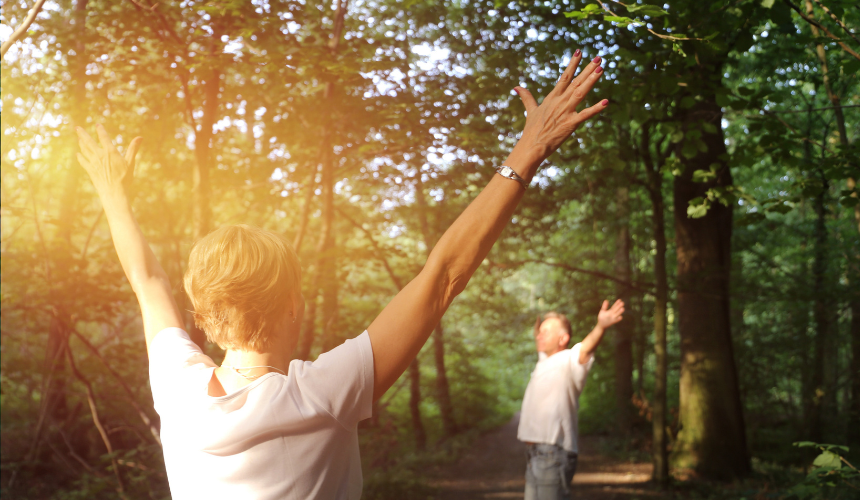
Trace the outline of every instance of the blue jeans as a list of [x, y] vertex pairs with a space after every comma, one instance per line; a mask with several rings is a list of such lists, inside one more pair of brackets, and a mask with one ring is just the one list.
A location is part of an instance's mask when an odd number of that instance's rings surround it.
[[546, 444], [528, 444], [527, 449], [527, 460], [525, 494], [524, 500], [566, 500], [571, 498], [570, 485], [575, 472], [577, 460], [577, 454], [564, 450], [561, 446]]

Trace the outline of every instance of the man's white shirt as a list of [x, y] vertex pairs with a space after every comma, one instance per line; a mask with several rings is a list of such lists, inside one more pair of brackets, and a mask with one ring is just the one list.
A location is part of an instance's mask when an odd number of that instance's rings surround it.
[[150, 346], [150, 377], [155, 407], [161, 418], [161, 436], [171, 494], [175, 500], [220, 499], [358, 499], [363, 489], [357, 431], [357, 422], [371, 416], [373, 384], [373, 354], [367, 332], [322, 355], [314, 362], [292, 361], [287, 374], [269, 373], [223, 398], [208, 396], [208, 384], [217, 365], [179, 328], [169, 328], [157, 334]]
[[578, 453], [578, 401], [585, 384], [588, 372], [595, 361], [593, 355], [584, 365], [579, 362], [581, 344], [578, 343], [571, 348], [560, 351], [550, 356], [541, 356], [530, 378], [523, 400], [517, 437], [520, 441], [527, 442], [557, 445], [570, 452]]

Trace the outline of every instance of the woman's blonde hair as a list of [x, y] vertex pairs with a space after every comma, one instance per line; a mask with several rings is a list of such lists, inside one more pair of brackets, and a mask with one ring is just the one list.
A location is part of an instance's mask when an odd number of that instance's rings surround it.
[[276, 329], [282, 326], [293, 306], [292, 302], [300, 293], [301, 272], [299, 262], [291, 244], [281, 235], [255, 227], [242, 224], [219, 228], [198, 241], [191, 250], [187, 270], [184, 277], [184, 286], [194, 308], [194, 321], [206, 334], [207, 338], [222, 348], [262, 352], [270, 350]]

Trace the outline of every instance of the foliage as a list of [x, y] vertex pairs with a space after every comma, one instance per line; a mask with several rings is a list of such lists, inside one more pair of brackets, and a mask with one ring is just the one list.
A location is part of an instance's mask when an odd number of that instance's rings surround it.
[[799, 499], [816, 498], [836, 498], [843, 495], [847, 498], [852, 492], [857, 490], [860, 482], [860, 471], [841, 456], [840, 452], [848, 453], [849, 448], [845, 446], [828, 444], [822, 444], [806, 441], [792, 443], [797, 447], [804, 448], [808, 447], [816, 448], [821, 452], [814, 460], [810, 471], [803, 482], [790, 489], [790, 495]]
[[[853, 381], [857, 376], [850, 302], [858, 295], [856, 188], [860, 110], [860, 64], [838, 44], [857, 45], [813, 2], [815, 19], [842, 39], [821, 36], [785, 2], [750, 0], [718, 2], [671, 1], [609, 2], [388, 1], [349, 2], [339, 49], [330, 48], [336, 18], [331, 1], [195, 2], [72, 2], [50, 3], [2, 62], [2, 376], [2, 494], [36, 498], [115, 498], [120, 477], [128, 498], [169, 496], [147, 381], [147, 365], [137, 307], [116, 260], [101, 209], [75, 161], [72, 125], [104, 122], [121, 148], [136, 134], [144, 137], [133, 202], [137, 217], [185, 304], [179, 282], [194, 237], [197, 153], [209, 148], [212, 225], [246, 222], [282, 232], [299, 244], [307, 303], [325, 305], [313, 287], [325, 210], [322, 163], [333, 164], [334, 247], [338, 320], [331, 339], [314, 336], [309, 356], [362, 331], [403, 283], [418, 272], [430, 246], [502, 164], [525, 120], [512, 88], [519, 85], [546, 96], [575, 48], [605, 60], [606, 75], [586, 104], [609, 97], [610, 107], [555, 154], [531, 186], [510, 225], [464, 293], [445, 316], [445, 363], [459, 436], [445, 436], [432, 343], [419, 354], [422, 396], [419, 406], [429, 442], [427, 455], [417, 452], [406, 377], [384, 397], [360, 432], [368, 496], [424, 491], [418, 472], [427, 461], [451, 459], [462, 437], [505, 421], [517, 409], [536, 357], [529, 337], [535, 314], [554, 308], [568, 314], [579, 337], [590, 331], [600, 302], [620, 292], [613, 265], [621, 226], [630, 228], [633, 387], [644, 403], [632, 429], [637, 440], [646, 435], [656, 367], [653, 351], [655, 216], [647, 169], [654, 164], [667, 222], [674, 218], [673, 184], [687, 173], [703, 191], [680, 209], [683, 216], [704, 217], [716, 206], [732, 207], [731, 333], [751, 452], [769, 463], [794, 464], [803, 458], [787, 443], [801, 439], [849, 442]], [[581, 401], [584, 432], [615, 432], [616, 339], [608, 333]], [[678, 408], [681, 358], [675, 227], [667, 223], [669, 410]], [[860, 15], [851, 0], [823, 0], [835, 17], [856, 33]], [[716, 135], [727, 146], [725, 155], [685, 170]], [[682, 121], [705, 100], [717, 103], [720, 120]], [[28, 7], [6, 2], [1, 16], [4, 29], [18, 25]], [[93, 423], [86, 384], [115, 451], [110, 454]], [[842, 466], [818, 471], [806, 489], [851, 472]], [[621, 217], [617, 188], [629, 188], [628, 217]], [[839, 99], [847, 144], [843, 140], [828, 86]], [[217, 104], [212, 115], [206, 83], [217, 77]], [[206, 146], [197, 142], [209, 119], [213, 135]], [[824, 408], [821, 426], [808, 425], [815, 408]], [[330, 319], [318, 314], [310, 328], [321, 332]], [[721, 77], [714, 81], [701, 77], [715, 67]], [[717, 183], [725, 166], [732, 182]], [[669, 417], [673, 430], [685, 425]]]

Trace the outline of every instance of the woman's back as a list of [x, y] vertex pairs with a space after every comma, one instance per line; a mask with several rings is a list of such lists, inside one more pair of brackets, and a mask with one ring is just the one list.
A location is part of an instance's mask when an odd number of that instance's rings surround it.
[[217, 365], [196, 346], [181, 329], [171, 328], [158, 333], [150, 345], [150, 371], [155, 407], [162, 419], [161, 433], [169, 482], [174, 499], [224, 498], [295, 499], [315, 498], [354, 499], [360, 498], [362, 482], [356, 423], [370, 416], [373, 385], [373, 358], [369, 337], [365, 333], [322, 355], [314, 362], [292, 361], [287, 375], [268, 373], [238, 390], [222, 397], [208, 396], [208, 384]]

